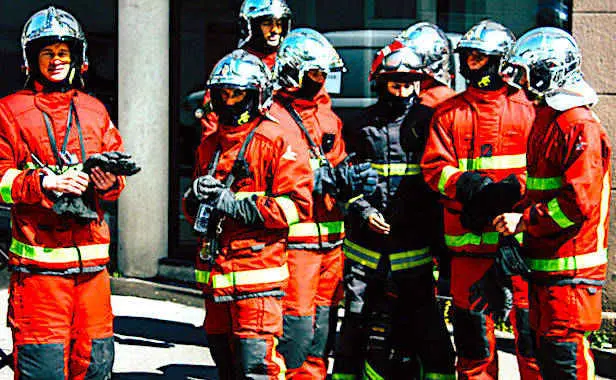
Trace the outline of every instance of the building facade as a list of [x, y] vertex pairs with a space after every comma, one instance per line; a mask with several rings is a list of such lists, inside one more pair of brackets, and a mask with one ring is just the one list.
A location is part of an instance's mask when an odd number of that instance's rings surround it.
[[[143, 167], [142, 173], [129, 179], [128, 186], [117, 207], [109, 207], [112, 225], [117, 232], [117, 246], [114, 267], [122, 276], [148, 278], [169, 272], [169, 268], [191, 266], [195, 250], [195, 238], [181, 211], [181, 194], [190, 181], [194, 149], [199, 141], [199, 127], [192, 114], [192, 108], [187, 95], [203, 89], [208, 73], [219, 58], [236, 47], [237, 39], [237, 13], [242, 0], [217, 1], [201, 0], [103, 0], [96, 2], [57, 0], [54, 4], [70, 11], [81, 21], [88, 36], [90, 64], [89, 87], [107, 106], [123, 135], [127, 151], [131, 152]], [[572, 31], [582, 48], [584, 73], [601, 97], [595, 110], [609, 131], [612, 142], [616, 141], [616, 66], [612, 60], [616, 55], [616, 1], [582, 0], [531, 0], [508, 1], [502, 0], [420, 0], [414, 1], [388, 0], [286, 0], [294, 13], [294, 27], [308, 26], [323, 32], [341, 31], [400, 30], [417, 21], [431, 21], [450, 33], [462, 33], [481, 19], [490, 18], [507, 26], [518, 36], [537, 25], [555, 25]], [[32, 12], [50, 4], [39, 0], [0, 3], [0, 72], [5, 80], [0, 83], [0, 95], [4, 96], [22, 86], [24, 76], [19, 74], [21, 55], [19, 40], [22, 25]], [[612, 212], [611, 220], [609, 281], [606, 293], [606, 308], [616, 310], [616, 218]], [[352, 73], [354, 80], [366, 80], [367, 73]], [[367, 62], [373, 52], [365, 55]]]

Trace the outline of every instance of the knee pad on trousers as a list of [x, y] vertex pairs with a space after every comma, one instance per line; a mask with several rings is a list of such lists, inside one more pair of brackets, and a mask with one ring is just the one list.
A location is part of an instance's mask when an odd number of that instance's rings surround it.
[[480, 312], [475, 312], [468, 310], [459, 308], [455, 308], [453, 321], [454, 329], [454, 338], [457, 350], [459, 356], [466, 359], [479, 360], [490, 357], [490, 345], [487, 337], [486, 316]]
[[230, 345], [230, 336], [227, 334], [207, 334], [207, 340], [211, 355], [215, 363], [219, 375], [219, 379], [224, 380], [230, 380], [234, 378], [233, 368], [233, 356]]
[[17, 365], [18, 371], [22, 380], [64, 380], [64, 344], [24, 344], [17, 347]]
[[319, 358], [325, 358], [330, 324], [330, 306], [317, 306], [316, 309], [314, 329], [314, 335], [310, 349], [308, 353], [311, 356]]
[[299, 316], [283, 315], [283, 335], [280, 340], [278, 351], [285, 359], [286, 365], [288, 369], [293, 369], [301, 367], [309, 352], [313, 341], [313, 318], [310, 316]]
[[[265, 339], [241, 338], [236, 341], [235, 349], [236, 364], [240, 364], [235, 368], [238, 373], [238, 378], [247, 379], [257, 379], [261, 378], [266, 379], [267, 375], [266, 354], [267, 356], [267, 343]], [[265, 375], [265, 377], [257, 376], [259, 375]]]
[[518, 336], [517, 341], [517, 349], [519, 354], [523, 357], [527, 358], [531, 358], [535, 356], [534, 349], [533, 338], [531, 334], [530, 326], [529, 321], [529, 309], [515, 309], [515, 318], [516, 328]]
[[540, 337], [539, 346], [536, 353], [542, 375], [544, 379], [577, 379], [577, 343], [573, 342], [558, 342], [544, 337]]
[[114, 344], [113, 337], [108, 337], [110, 338], [96, 339], [92, 340], [91, 357], [89, 366], [85, 378], [89, 380], [106, 380], [111, 378], [112, 369], [114, 360]]

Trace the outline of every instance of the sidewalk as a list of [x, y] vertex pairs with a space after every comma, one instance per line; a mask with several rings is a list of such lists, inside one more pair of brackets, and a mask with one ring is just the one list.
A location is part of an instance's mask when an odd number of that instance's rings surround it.
[[[215, 367], [210, 355], [202, 328], [205, 313], [202, 307], [188, 306], [174, 302], [148, 299], [130, 296], [113, 295], [112, 304], [115, 316], [115, 340], [116, 358], [113, 369], [113, 379], [124, 380], [166, 379], [171, 380], [190, 379], [194, 380], [217, 379]], [[500, 380], [519, 380], [515, 358], [512, 354], [513, 341], [511, 336], [498, 334], [500, 372]], [[10, 330], [3, 325], [0, 329], [0, 360], [12, 351]], [[7, 307], [8, 292], [5, 286], [0, 291], [0, 318], [5, 318]], [[0, 369], [0, 380], [12, 379], [12, 370], [6, 366]]]

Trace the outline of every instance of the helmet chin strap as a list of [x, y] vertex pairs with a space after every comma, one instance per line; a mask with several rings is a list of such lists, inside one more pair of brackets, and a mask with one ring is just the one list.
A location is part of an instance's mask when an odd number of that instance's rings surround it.
[[497, 90], [503, 87], [505, 84], [499, 73], [500, 61], [500, 57], [496, 56], [490, 56], [489, 60], [481, 69], [471, 70], [465, 60], [462, 60], [460, 69], [461, 73], [469, 82], [470, 86], [482, 90], [490, 91]]

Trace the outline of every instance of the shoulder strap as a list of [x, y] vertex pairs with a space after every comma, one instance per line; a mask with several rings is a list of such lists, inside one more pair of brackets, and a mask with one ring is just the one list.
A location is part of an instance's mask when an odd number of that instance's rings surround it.
[[42, 112], [44, 121], [50, 142], [51, 148], [59, 168], [63, 167], [65, 163], [63, 157], [66, 153], [66, 149], [70, 138], [70, 134], [72, 125], [73, 115], [75, 116], [75, 122], [78, 133], [79, 139], [82, 162], [85, 162], [86, 158], [86, 153], [84, 140], [82, 130], [76, 110], [72, 99], [69, 107], [65, 137], [60, 151], [58, 151], [57, 144], [53, 130], [50, 116], [46, 112]]
[[288, 112], [292, 117], [308, 141], [310, 146], [315, 150], [315, 152], [319, 153], [321, 157], [325, 157], [322, 147], [316, 144], [310, 135], [303, 122], [300, 116], [297, 112], [292, 106], [289, 102], [281, 102], [283, 106]]

